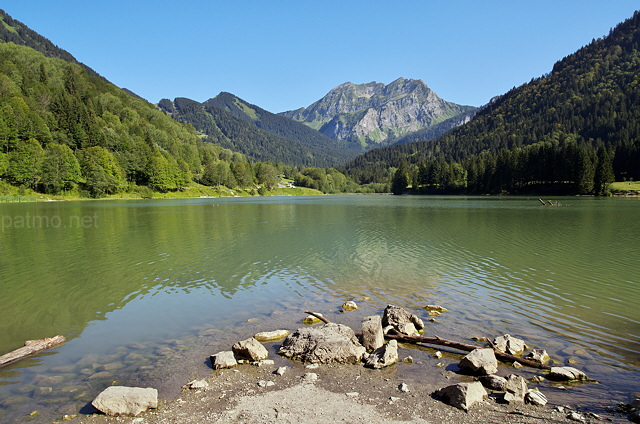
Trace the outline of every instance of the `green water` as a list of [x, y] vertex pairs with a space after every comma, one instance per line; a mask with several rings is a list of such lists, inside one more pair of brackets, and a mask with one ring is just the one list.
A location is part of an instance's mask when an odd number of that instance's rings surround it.
[[[437, 303], [450, 309], [426, 330], [447, 338], [469, 341], [470, 336], [512, 334], [524, 338], [530, 346], [547, 349], [558, 362], [576, 360], [600, 384], [601, 395], [624, 400], [634, 390], [640, 368], [640, 278], [636, 268], [640, 258], [640, 199], [559, 198], [560, 207], [542, 207], [536, 198], [349, 196], [318, 196], [310, 197], [28, 203], [0, 204], [0, 354], [17, 348], [26, 340], [63, 334], [69, 341], [60, 348], [0, 369], [0, 421], [15, 420], [36, 409], [53, 417], [76, 412], [110, 382], [166, 385], [168, 393], [186, 381], [160, 379], [163, 368], [191, 362], [195, 373], [208, 370], [203, 360], [215, 349], [228, 350], [226, 343], [257, 328], [297, 328], [301, 312], [307, 308], [336, 314], [333, 319], [358, 326], [362, 316], [381, 312], [388, 302], [400, 305], [428, 319], [422, 305]], [[355, 297], [363, 307], [351, 315], [336, 313], [341, 303]]]

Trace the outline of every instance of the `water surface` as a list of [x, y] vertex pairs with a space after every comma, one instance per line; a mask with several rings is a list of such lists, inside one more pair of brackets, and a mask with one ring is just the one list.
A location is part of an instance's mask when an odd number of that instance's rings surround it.
[[[531, 347], [545, 348], [558, 363], [574, 362], [599, 382], [599, 395], [614, 401], [629, 401], [640, 369], [640, 287], [637, 273], [640, 205], [639, 199], [559, 198], [560, 207], [542, 207], [536, 198], [351, 196], [317, 196], [305, 197], [28, 203], [0, 204], [0, 351], [4, 353], [21, 346], [24, 340], [63, 334], [69, 341], [60, 348], [0, 369], [0, 420], [9, 422], [36, 410], [53, 419], [76, 412], [110, 383], [158, 385], [173, 393], [188, 377], [166, 378], [166, 370], [179, 364], [195, 373], [207, 373], [205, 357], [257, 329], [298, 328], [301, 311], [308, 308], [332, 314], [332, 320], [358, 326], [363, 316], [381, 312], [388, 303], [398, 304], [428, 319], [424, 305], [438, 303], [450, 310], [427, 328], [427, 333], [468, 342], [471, 336], [496, 336], [507, 333], [524, 338]], [[340, 303], [355, 298], [362, 307], [353, 313], [338, 314]]]

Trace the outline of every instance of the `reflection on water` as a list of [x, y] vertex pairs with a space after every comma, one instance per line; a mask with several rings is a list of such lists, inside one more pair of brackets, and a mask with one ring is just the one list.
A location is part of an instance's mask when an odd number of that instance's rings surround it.
[[[239, 324], [258, 317], [268, 328], [270, 322], [287, 319], [305, 308], [328, 311], [350, 298], [364, 299], [362, 312], [349, 319], [379, 312], [390, 302], [426, 315], [420, 308], [429, 303], [444, 304], [450, 311], [426, 330], [456, 339], [507, 333], [524, 337], [531, 346], [545, 348], [558, 360], [580, 359], [593, 378], [631, 388], [640, 366], [640, 319], [635, 309], [640, 293], [635, 265], [640, 257], [636, 247], [640, 232], [637, 199], [562, 199], [563, 207], [541, 207], [536, 198], [493, 198], [358, 196], [324, 196], [304, 198], [217, 199], [0, 204], [0, 215], [12, 219], [0, 234], [0, 351], [18, 348], [24, 340], [64, 334], [70, 341], [60, 348], [0, 370], [0, 418], [21, 416], [33, 410], [75, 410], [113, 380], [154, 382], [154, 370], [189, 352], [189, 338], [214, 334], [219, 342], [236, 336]], [[30, 227], [15, 225], [26, 216], [50, 218]]]

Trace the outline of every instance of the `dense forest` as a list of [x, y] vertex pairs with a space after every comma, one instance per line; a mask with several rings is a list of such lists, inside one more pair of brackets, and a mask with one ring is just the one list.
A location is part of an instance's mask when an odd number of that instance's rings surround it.
[[241, 153], [256, 161], [280, 162], [296, 166], [311, 166], [318, 167], [336, 166], [355, 156], [356, 152], [345, 147], [298, 122], [271, 113], [249, 104], [227, 93], [223, 93], [215, 98], [203, 103], [184, 98], [177, 98], [172, 102], [167, 99], [162, 99], [157, 106], [170, 114], [176, 121], [192, 124], [195, 128], [206, 136], [204, 140]]
[[[142, 191], [142, 187], [159, 192], [182, 190], [194, 182], [210, 186], [271, 189], [278, 185], [279, 175], [285, 173], [292, 179], [308, 170], [274, 163], [251, 163], [244, 155], [201, 140], [192, 125], [179, 123], [147, 102], [132, 96], [97, 76], [91, 76], [79, 65], [48, 57], [30, 48], [9, 43], [0, 43], [0, 194], [11, 192], [11, 186], [54, 194], [71, 192], [81, 196], [99, 197], [108, 194]], [[318, 187], [327, 190], [337, 190], [336, 185]], [[314, 186], [313, 182], [306, 180], [309, 186]]]
[[402, 192], [401, 187], [410, 185], [419, 192], [516, 193], [537, 192], [605, 194], [609, 181], [640, 180], [640, 13], [636, 12], [633, 17], [613, 29], [608, 36], [597, 40], [556, 63], [551, 73], [536, 79], [497, 98], [477, 113], [472, 121], [435, 140], [412, 143], [370, 151], [347, 164], [348, 174], [360, 182], [390, 182], [396, 174], [395, 191]]

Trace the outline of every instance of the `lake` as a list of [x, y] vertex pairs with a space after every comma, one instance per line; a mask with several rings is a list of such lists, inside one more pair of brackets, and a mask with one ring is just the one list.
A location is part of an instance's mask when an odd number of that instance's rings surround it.
[[[299, 328], [304, 309], [322, 312], [334, 321], [351, 325], [358, 331], [362, 317], [380, 313], [388, 303], [397, 304], [428, 320], [427, 304], [440, 304], [450, 310], [428, 324], [425, 333], [472, 344], [471, 337], [495, 337], [507, 333], [524, 339], [530, 347], [546, 349], [558, 364], [573, 363], [600, 383], [573, 387], [573, 393], [589, 392], [609, 406], [628, 401], [636, 391], [640, 364], [640, 272], [640, 198], [555, 198], [558, 207], [542, 206], [536, 197], [341, 196], [16, 203], [0, 204], [0, 354], [22, 346], [25, 340], [63, 335], [69, 340], [58, 348], [0, 369], [0, 422], [14, 421], [36, 410], [48, 421], [76, 413], [111, 383], [158, 386], [161, 398], [174, 397], [190, 377], [210, 374], [207, 357], [258, 331]], [[424, 368], [435, 369], [427, 349], [408, 349], [413, 357], [423, 355]], [[353, 298], [361, 309], [340, 314], [340, 304]], [[452, 353], [448, 360], [453, 363], [460, 358]]]

